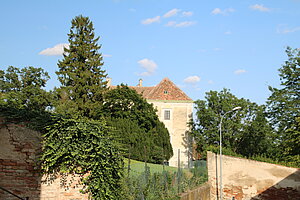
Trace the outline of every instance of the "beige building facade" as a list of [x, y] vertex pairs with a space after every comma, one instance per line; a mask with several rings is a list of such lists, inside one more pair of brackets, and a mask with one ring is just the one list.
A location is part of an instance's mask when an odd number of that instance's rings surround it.
[[191, 148], [191, 139], [188, 134], [188, 128], [187, 124], [191, 118], [192, 114], [193, 104], [192, 102], [178, 102], [166, 101], [152, 100], [148, 100], [149, 103], [152, 103], [157, 110], [157, 114], [160, 120], [164, 123], [170, 134], [170, 140], [173, 150], [173, 155], [169, 161], [170, 166], [178, 167], [178, 160], [181, 167], [188, 167], [191, 160], [192, 155]]

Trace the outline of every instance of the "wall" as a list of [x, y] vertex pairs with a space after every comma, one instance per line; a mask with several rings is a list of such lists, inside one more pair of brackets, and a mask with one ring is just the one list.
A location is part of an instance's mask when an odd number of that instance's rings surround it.
[[180, 199], [181, 200], [210, 200], [210, 186], [207, 182], [199, 187], [194, 189], [194, 190], [187, 191], [186, 193], [181, 194]]
[[[169, 161], [170, 166], [178, 167], [178, 149], [180, 149], [180, 163], [181, 167], [188, 167], [189, 161], [191, 158], [192, 153], [191, 152], [191, 148], [189, 142], [189, 138], [187, 132], [189, 129], [187, 124], [190, 120], [192, 116], [193, 103], [189, 102], [180, 102], [164, 101], [160, 101], [148, 100], [149, 103], [152, 103], [157, 110], [157, 114], [160, 120], [164, 123], [168, 130], [170, 134], [170, 141], [172, 145], [173, 151], [173, 157]], [[169, 109], [171, 112], [171, 116], [170, 120], [164, 120], [164, 109]]]
[[[80, 194], [78, 188], [74, 188], [78, 182], [78, 177], [74, 176], [74, 181], [69, 190], [68, 190], [60, 185], [62, 179], [59, 177], [52, 182], [51, 185], [49, 181], [45, 183], [46, 177], [41, 177], [37, 166], [36, 165], [41, 145], [41, 138], [40, 133], [31, 130], [21, 125], [5, 124], [0, 121], [0, 186], [23, 198], [28, 196], [30, 200], [64, 200], [71, 199], [75, 200], [83, 199], [87, 199], [87, 195]], [[15, 200], [15, 197], [0, 189], [0, 200]], [[69, 175], [68, 179], [72, 179]]]
[[[255, 200], [264, 199], [277, 200], [300, 199], [300, 170], [296, 168], [292, 168], [279, 165], [261, 162], [240, 158], [222, 155], [222, 165], [223, 199], [232, 199], [233, 196], [238, 200]], [[219, 156], [213, 153], [209, 152], [207, 154], [207, 159], [208, 175], [211, 186], [211, 198], [216, 200], [219, 190], [218, 186], [220, 181], [219, 176]]]
[[[40, 200], [83, 200], [88, 199], [88, 195], [86, 193], [85, 195], [79, 192], [80, 188], [81, 190], [82, 188], [79, 182], [79, 176], [74, 174], [75, 175], [69, 175], [65, 177], [63, 177], [59, 176], [52, 180], [44, 176], [42, 178], [42, 183], [40, 186]], [[65, 178], [67, 181], [67, 187], [61, 185], [62, 181]]]

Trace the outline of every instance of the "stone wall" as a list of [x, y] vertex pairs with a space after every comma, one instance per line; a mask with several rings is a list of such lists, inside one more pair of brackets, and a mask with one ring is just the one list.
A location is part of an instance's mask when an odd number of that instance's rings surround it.
[[207, 182], [199, 187], [192, 190], [188, 191], [187, 192], [180, 195], [180, 200], [210, 200], [210, 186]]
[[[38, 156], [41, 146], [41, 137], [40, 133], [31, 130], [21, 125], [9, 124], [5, 124], [0, 121], [0, 187], [4, 188], [8, 190], [22, 198], [29, 197], [29, 200], [64, 200], [71, 199], [76, 200], [83, 199], [87, 199], [87, 195], [83, 195], [79, 193], [79, 188], [76, 188], [76, 183], [78, 183], [79, 178], [75, 176], [67, 176], [68, 179], [74, 178], [73, 184], [66, 190], [67, 188], [61, 186], [61, 178], [57, 177], [50, 185], [50, 182], [45, 182], [46, 177], [41, 177], [37, 163]], [[16, 197], [0, 189], [0, 200], [15, 200]]]
[[[290, 199], [293, 200], [300, 199], [300, 170], [296, 168], [292, 168], [274, 164], [267, 163], [223, 155], [222, 158], [222, 171], [223, 199], [232, 199], [234, 196], [236, 200], [258, 200], [262, 199], [267, 200], [286, 200]], [[211, 199], [216, 199], [220, 195], [219, 193], [220, 173], [219, 156], [208, 151], [207, 158], [208, 175], [211, 186]]]

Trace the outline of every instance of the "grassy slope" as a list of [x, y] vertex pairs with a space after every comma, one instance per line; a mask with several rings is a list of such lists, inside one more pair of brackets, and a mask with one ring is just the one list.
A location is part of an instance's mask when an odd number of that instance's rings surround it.
[[[147, 165], [150, 169], [150, 173], [155, 173], [159, 172], [159, 173], [163, 172], [163, 168], [166, 171], [170, 171], [168, 172], [173, 173], [177, 172], [178, 169], [175, 167], [165, 166], [158, 164], [147, 163]], [[130, 160], [130, 169], [131, 169], [130, 173], [136, 174], [140, 174], [145, 171], [145, 163], [140, 161], [132, 160]], [[127, 172], [128, 166], [128, 160], [129, 159], [125, 158], [125, 164], [124, 166]]]

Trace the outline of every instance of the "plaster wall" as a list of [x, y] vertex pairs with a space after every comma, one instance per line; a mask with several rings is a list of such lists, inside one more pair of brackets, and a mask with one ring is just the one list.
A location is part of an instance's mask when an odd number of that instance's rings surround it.
[[[255, 200], [264, 199], [277, 200], [300, 199], [300, 171], [296, 168], [292, 168], [274, 164], [267, 163], [223, 155], [222, 158], [222, 171], [223, 199], [231, 199], [234, 197], [238, 200]], [[211, 199], [217, 199], [219, 195], [220, 174], [219, 155], [209, 152], [207, 154], [207, 159], [208, 175], [211, 186]]]
[[[173, 151], [173, 157], [170, 158], [169, 163], [170, 166], [178, 167], [178, 153], [180, 150], [180, 167], [188, 167], [192, 155], [191, 150], [190, 143], [190, 139], [187, 133], [189, 128], [187, 123], [191, 120], [192, 116], [193, 104], [192, 102], [183, 102], [161, 101], [147, 100], [148, 102], [153, 104], [153, 105], [157, 110], [157, 114], [160, 120], [164, 123], [170, 134], [170, 141], [172, 145]], [[170, 110], [170, 120], [164, 120], [164, 110]]]
[[181, 194], [180, 196], [180, 200], [210, 200], [210, 185], [207, 183], [206, 183], [202, 185], [201, 186], [194, 189]]

